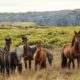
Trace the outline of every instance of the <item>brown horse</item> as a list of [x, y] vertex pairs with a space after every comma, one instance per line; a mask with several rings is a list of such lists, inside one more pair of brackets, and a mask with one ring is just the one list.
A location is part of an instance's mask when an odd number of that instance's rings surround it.
[[37, 44], [37, 48], [36, 53], [35, 51], [33, 58], [34, 56], [35, 64], [35, 70], [37, 70], [37, 65], [39, 64], [40, 65], [40, 69], [46, 68], [46, 54], [45, 49], [41, 46], [41, 42], [38, 42]]
[[[61, 63], [62, 68], [64, 68], [68, 66], [69, 69], [72, 62], [73, 66], [73, 68], [75, 68], [74, 59], [77, 59], [78, 66], [79, 68], [79, 62], [80, 64], [79, 60], [80, 62], [80, 30], [79, 32], [75, 32], [75, 36], [74, 34], [72, 42], [73, 43], [64, 45], [63, 49], [62, 50], [62, 57], [61, 55], [62, 59], [62, 65]], [[67, 59], [69, 59], [68, 63], [67, 60]], [[68, 64], [68, 65], [67, 66], [67, 64]]]

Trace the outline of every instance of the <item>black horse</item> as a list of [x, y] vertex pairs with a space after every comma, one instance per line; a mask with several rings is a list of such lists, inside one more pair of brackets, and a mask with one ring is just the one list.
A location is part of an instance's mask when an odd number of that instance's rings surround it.
[[16, 67], [18, 71], [20, 74], [22, 71], [22, 65], [23, 64], [19, 63], [17, 55], [15, 51], [13, 52], [11, 52], [10, 55], [10, 65], [11, 73], [15, 73]]
[[15, 50], [14, 52], [10, 52], [10, 69], [11, 73], [15, 73], [15, 71], [18, 66], [18, 60]]
[[0, 72], [3, 76], [7, 71], [8, 76], [10, 73], [15, 73], [16, 68], [20, 68], [18, 70], [19, 74], [21, 71], [20, 65], [15, 51], [13, 52], [6, 53], [8, 52], [4, 49], [0, 49]]
[[9, 76], [10, 71], [9, 68], [9, 61], [10, 63], [9, 55], [6, 49], [0, 49], [0, 70], [1, 74], [4, 74], [5, 72], [6, 71]]

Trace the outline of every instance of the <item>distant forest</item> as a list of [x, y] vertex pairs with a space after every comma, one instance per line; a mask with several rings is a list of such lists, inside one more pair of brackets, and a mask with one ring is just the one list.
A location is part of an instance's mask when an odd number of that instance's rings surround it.
[[0, 13], [0, 22], [33, 22], [39, 25], [49, 25], [53, 26], [51, 25], [58, 26], [73, 26], [80, 25], [80, 9], [76, 9], [74, 10], [68, 10], [54, 11], [39, 12], [33, 12], [19, 13]]

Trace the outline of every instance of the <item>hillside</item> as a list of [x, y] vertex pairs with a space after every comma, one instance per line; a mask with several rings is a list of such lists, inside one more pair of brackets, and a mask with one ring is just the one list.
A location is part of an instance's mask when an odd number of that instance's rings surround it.
[[40, 25], [47, 25], [62, 26], [71, 26], [80, 25], [80, 9], [75, 9], [77, 10], [67, 10], [57, 11], [53, 11], [39, 12], [34, 12], [20, 13], [0, 13], [0, 22], [33, 22]]

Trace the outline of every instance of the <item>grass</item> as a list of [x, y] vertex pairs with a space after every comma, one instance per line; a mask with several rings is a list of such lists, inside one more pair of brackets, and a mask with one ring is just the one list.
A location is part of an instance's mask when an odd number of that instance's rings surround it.
[[71, 40], [74, 34], [74, 31], [79, 31], [80, 30], [80, 26], [72, 27], [43, 27], [45, 28], [38, 26], [40, 27], [36, 26], [38, 27], [31, 26], [33, 27], [28, 27], [26, 28], [22, 26], [20, 28], [18, 27], [13, 26], [13, 27], [8, 26], [2, 27], [4, 26], [0, 27], [0, 46], [4, 46], [5, 41], [4, 40], [7, 35], [10, 35], [12, 39], [12, 47], [14, 47], [19, 44], [21, 44], [21, 36], [23, 35], [27, 35], [29, 40], [28, 41], [29, 44], [31, 45], [35, 44], [37, 40], [41, 40], [44, 46], [50, 48], [54, 46], [56, 46], [60, 47], [64, 45], [66, 43], [72, 42], [71, 41]]
[[[29, 40], [28, 41], [29, 44], [31, 45], [36, 44], [37, 39], [38, 40], [41, 40], [44, 46], [45, 47], [49, 48], [53, 53], [54, 57], [54, 60], [52, 66], [49, 66], [48, 62], [47, 65], [47, 69], [43, 70], [41, 70], [35, 71], [34, 66], [34, 62], [33, 60], [32, 67], [31, 71], [27, 70], [29, 69], [25, 70], [25, 68], [23, 68], [23, 71], [21, 75], [17, 73], [17, 72], [9, 77], [4, 76], [6, 77], [4, 77], [0, 76], [0, 80], [80, 80], [80, 70], [79, 72], [80, 68], [79, 70], [77, 67], [73, 70], [73, 69], [68, 70], [70, 69], [61, 69], [61, 49], [64, 44], [69, 43], [70, 43], [74, 34], [74, 31], [78, 31], [80, 30], [80, 26], [64, 27], [56, 27], [50, 26], [52, 27], [47, 26], [43, 27], [39, 26], [35, 25], [37, 26], [30, 26], [29, 24], [28, 27], [24, 27], [28, 25], [25, 24], [26, 25], [22, 24], [21, 25], [19, 28], [19, 24], [17, 27], [16, 24], [14, 25], [5, 25], [5, 28], [2, 24], [0, 27], [0, 47], [4, 47], [5, 43], [5, 41], [4, 40], [7, 35], [10, 35], [12, 39], [12, 43], [11, 48], [14, 48], [16, 45], [21, 44], [21, 36], [23, 35], [27, 35]], [[75, 62], [76, 64], [76, 61]]]
[[7, 76], [3, 77], [5, 78], [1, 77], [0, 80], [4, 79], [2, 80], [27, 80], [25, 79], [30, 80], [80, 80], [80, 70], [79, 72], [80, 69], [77, 68], [77, 64], [75, 69], [61, 69], [61, 65], [60, 67], [61, 63], [61, 55], [60, 57], [61, 48], [60, 48], [56, 50], [52, 50], [54, 55], [54, 60], [52, 66], [49, 66], [48, 62], [47, 64], [47, 68], [43, 70], [39, 70], [38, 68], [38, 71], [35, 71], [34, 62], [33, 60], [32, 64], [32, 68], [29, 72], [29, 69], [26, 70], [23, 65], [23, 70], [22, 74], [18, 74], [16, 71], [16, 73], [11, 75], [10, 77], [5, 77]]

